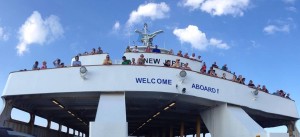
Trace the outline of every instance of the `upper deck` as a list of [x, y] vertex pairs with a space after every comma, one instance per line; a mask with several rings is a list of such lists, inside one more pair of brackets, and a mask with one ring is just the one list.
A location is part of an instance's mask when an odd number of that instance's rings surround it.
[[[88, 129], [82, 122], [74, 120], [68, 116], [67, 110], [71, 110], [74, 114], [80, 114], [80, 119], [83, 119], [85, 123], [95, 120], [95, 115], [97, 108], [98, 99], [101, 94], [126, 92], [126, 104], [129, 126], [129, 131], [133, 131], [144, 119], [138, 117], [147, 115], [154, 110], [164, 102], [171, 100], [174, 96], [178, 96], [176, 100], [177, 106], [173, 113], [189, 113], [193, 112], [194, 115], [221, 103], [226, 103], [242, 107], [251, 115], [258, 117], [259, 123], [267, 127], [283, 124], [281, 120], [284, 119], [295, 120], [299, 118], [295, 102], [291, 100], [277, 96], [261, 92], [256, 96], [252, 93], [255, 89], [249, 87], [232, 81], [209, 76], [193, 71], [187, 71], [186, 77], [183, 82], [179, 76], [181, 69], [149, 65], [145, 66], [131, 65], [86, 65], [88, 72], [85, 79], [82, 78], [79, 71], [80, 67], [71, 67], [32, 71], [15, 72], [10, 74], [6, 85], [2, 97], [13, 102], [14, 106], [20, 109], [36, 113], [40, 116], [47, 118], [51, 117], [51, 119], [59, 123], [62, 119], [67, 120], [68, 125], [77, 125], [75, 129], [86, 133]], [[59, 102], [67, 109], [64, 111], [59, 107], [52, 103], [53, 99]], [[264, 122], [267, 117], [273, 119], [273, 122]], [[174, 115], [170, 112], [169, 116]], [[176, 119], [175, 114], [173, 119]]]

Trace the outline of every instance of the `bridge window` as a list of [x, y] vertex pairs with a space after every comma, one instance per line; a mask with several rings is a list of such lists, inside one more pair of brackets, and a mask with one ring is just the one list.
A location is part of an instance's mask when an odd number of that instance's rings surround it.
[[60, 126], [56, 123], [51, 121], [51, 125], [50, 129], [56, 130], [60, 129], [58, 127]]
[[73, 134], [74, 130], [71, 128], [69, 128], [69, 134]]
[[34, 125], [42, 126], [43, 127], [47, 127], [47, 120], [44, 118], [37, 116], [35, 116], [35, 120]]
[[67, 127], [63, 125], [62, 126], [61, 131], [67, 133]]
[[13, 108], [11, 112], [11, 118], [15, 120], [27, 123], [29, 123], [30, 119], [30, 115], [29, 113], [16, 108]]
[[75, 131], [75, 135], [78, 135], [78, 131], [76, 129]]

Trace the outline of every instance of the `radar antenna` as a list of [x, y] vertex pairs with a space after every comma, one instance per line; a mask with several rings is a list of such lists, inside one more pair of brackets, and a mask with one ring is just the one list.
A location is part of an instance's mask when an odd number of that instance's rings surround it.
[[144, 33], [139, 30], [135, 30], [135, 32], [139, 34], [141, 38], [140, 39], [140, 40], [143, 44], [145, 46], [152, 46], [152, 42], [154, 37], [159, 34], [164, 32], [161, 30], [156, 31], [150, 34], [147, 33], [148, 29], [148, 27], [147, 23], [144, 23]]

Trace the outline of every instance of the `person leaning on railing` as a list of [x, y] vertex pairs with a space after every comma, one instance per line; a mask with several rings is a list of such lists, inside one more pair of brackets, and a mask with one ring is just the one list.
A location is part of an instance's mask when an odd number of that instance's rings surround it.
[[151, 51], [154, 53], [161, 53], [161, 50], [157, 48], [159, 47], [156, 45], [155, 44], [155, 48]]
[[256, 88], [258, 90], [262, 90], [260, 86], [260, 84], [258, 84]]
[[244, 82], [241, 80], [243, 80], [243, 76], [241, 75], [239, 75], [237, 79], [237, 82], [241, 84]]
[[255, 86], [252, 80], [250, 80], [248, 84], [248, 87], [255, 88]]
[[201, 62], [202, 62], [200, 54], [196, 60], [200, 61]]
[[185, 53], [183, 57], [189, 59], [189, 57], [188, 53]]
[[112, 65], [112, 62], [109, 55], [106, 55], [106, 57], [103, 62], [103, 65]]
[[183, 57], [182, 52], [180, 49], [177, 54], [177, 56], [182, 57]]
[[91, 55], [92, 55], [96, 54], [96, 50], [97, 49], [93, 48], [90, 54]]
[[241, 83], [241, 84], [245, 85], [245, 80], [246, 80], [243, 76]]
[[63, 68], [66, 67], [63, 62], [59, 65], [59, 68]]
[[103, 49], [102, 51], [101, 47], [98, 47], [98, 49], [96, 53], [99, 54], [103, 54]]
[[270, 93], [269, 92], [265, 85], [262, 86], [262, 91], [266, 93]]
[[132, 52], [136, 52], [136, 53], [140, 51], [138, 50], [137, 46], [135, 46], [133, 50], [132, 51]]
[[135, 58], [132, 58], [131, 64], [134, 65], [136, 65]]
[[215, 63], [217, 62], [214, 62], [211, 67], [215, 68], [219, 68], [217, 64]]
[[205, 74], [206, 72], [206, 63], [204, 62], [200, 70], [200, 73]]
[[127, 52], [131, 52], [130, 46], [127, 46], [126, 50], [124, 51]]
[[173, 67], [178, 68], [182, 67], [180, 65], [180, 59], [176, 59], [176, 62], [171, 66]]
[[131, 61], [126, 59], [126, 56], [123, 56], [122, 58], [123, 62], [122, 60], [122, 65], [131, 65]]
[[226, 79], [226, 73], [223, 73], [221, 78], [224, 79]]
[[145, 50], [146, 53], [150, 53], [151, 51], [151, 49], [149, 45], [148, 45]]
[[53, 61], [53, 66], [54, 64], [55, 68], [60, 68], [61, 66], [61, 60], [57, 58], [57, 59]]
[[79, 61], [79, 56], [75, 56], [75, 61], [72, 62], [72, 66], [74, 67], [81, 66], [81, 61]]
[[38, 66], [39, 62], [37, 61], [35, 61], [34, 66], [33, 64], [32, 70], [39, 70], [40, 68]]
[[192, 60], [196, 60], [195, 53], [192, 53], [192, 56], [188, 57]]
[[174, 49], [169, 49], [171, 50], [167, 53], [170, 55], [174, 55], [173, 50]]
[[143, 53], [142, 55], [141, 53], [140, 58], [138, 58], [138, 62], [137, 60], [138, 65], [145, 65], [146, 58], [145, 60]]
[[237, 77], [234, 73], [233, 76], [232, 80], [233, 82], [237, 82]]
[[44, 61], [43, 60], [41, 69], [47, 69], [47, 63], [48, 62]]
[[164, 64], [165, 67], [170, 67], [171, 65], [170, 60], [166, 60], [166, 62]]
[[224, 71], [228, 71], [227, 63], [226, 65], [225, 63], [222, 67], [223, 72]]
[[214, 76], [214, 72], [213, 67], [210, 67], [210, 68], [207, 73], [209, 76]]
[[183, 67], [182, 68], [182, 69], [187, 70], [191, 70], [191, 69], [188, 65], [188, 63], [185, 63]]

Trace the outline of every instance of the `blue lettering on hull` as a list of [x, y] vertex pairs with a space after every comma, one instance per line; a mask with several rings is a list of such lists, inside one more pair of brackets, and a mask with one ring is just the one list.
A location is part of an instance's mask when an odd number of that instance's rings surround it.
[[210, 87], [208, 86], [197, 84], [192, 84], [192, 88], [199, 90], [206, 91], [212, 93], [219, 94], [219, 89]]
[[153, 78], [135, 78], [137, 84], [159, 84], [168, 85], [172, 85], [172, 80], [170, 79]]

